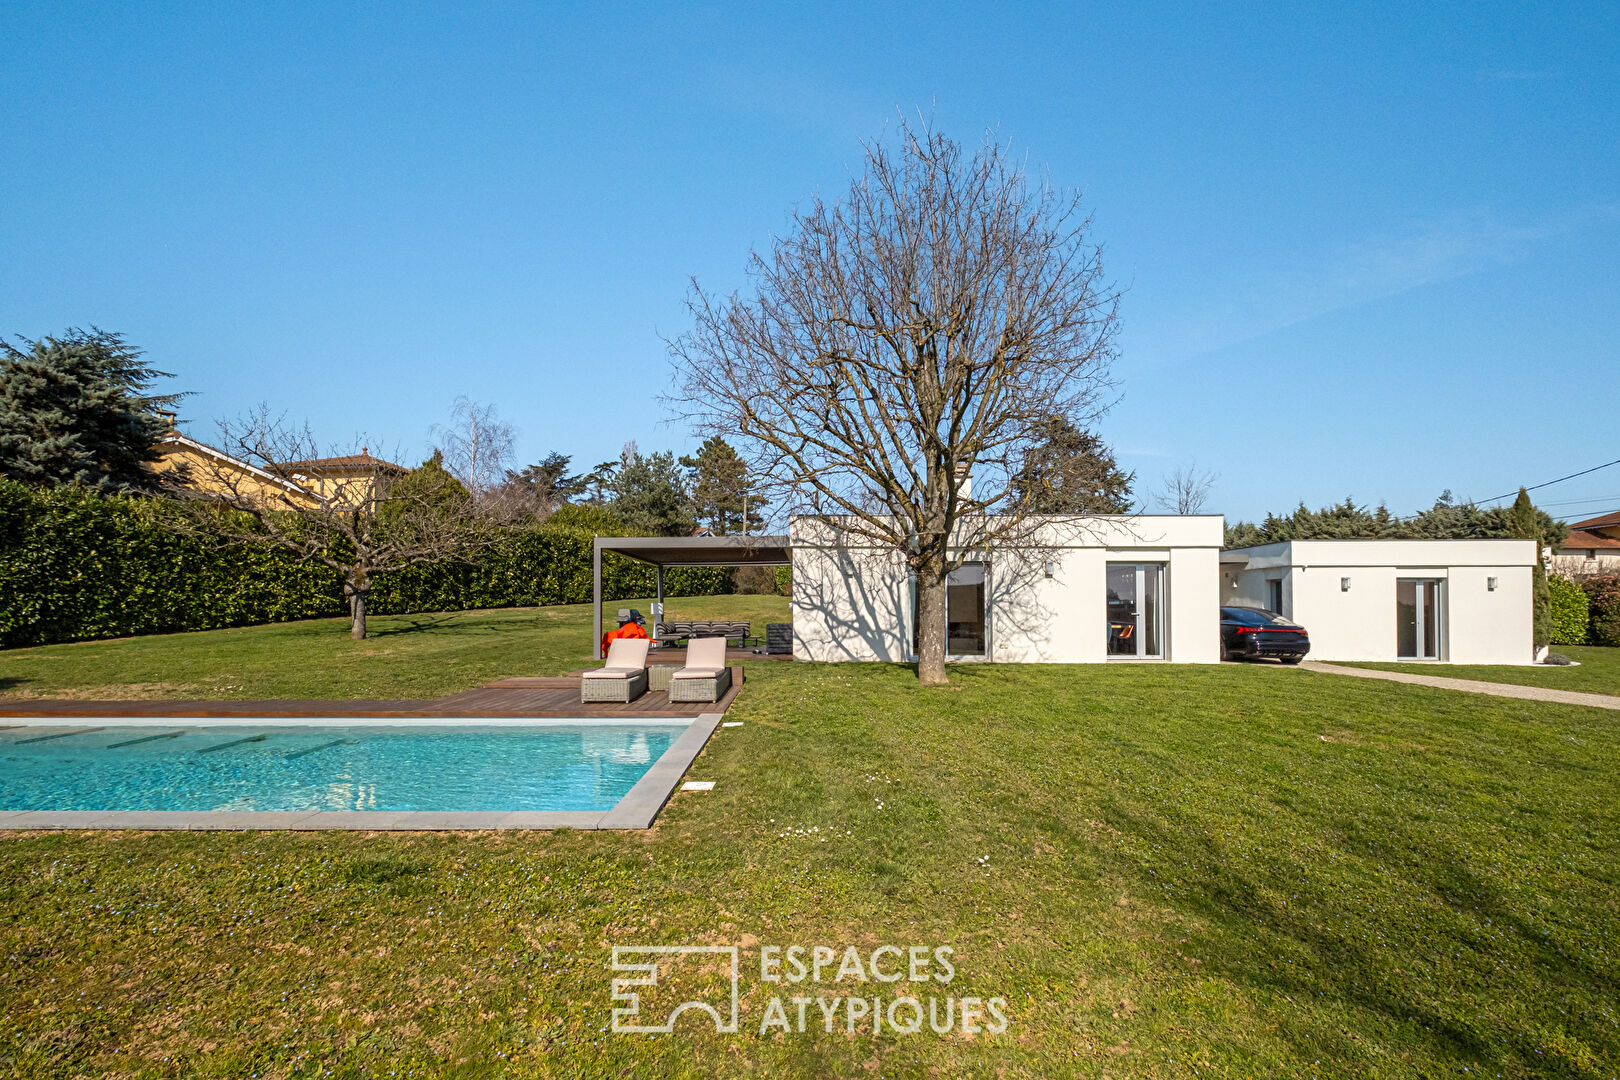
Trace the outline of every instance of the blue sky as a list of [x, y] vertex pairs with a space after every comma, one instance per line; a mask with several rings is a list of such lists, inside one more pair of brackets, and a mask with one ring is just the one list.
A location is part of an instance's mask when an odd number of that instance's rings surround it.
[[[1613, 5], [1298, 5], [690, 5], [569, 8], [532, 5], [77, 5], [12, 2], [1, 9], [0, 334], [32, 336], [90, 322], [124, 331], [186, 390], [194, 435], [262, 400], [311, 422], [322, 437], [422, 457], [457, 394], [494, 403], [517, 427], [526, 460], [559, 448], [589, 466], [634, 436], [643, 448], [690, 446], [655, 399], [669, 375], [660, 336], [681, 333], [687, 279], [728, 290], [798, 199], [844, 188], [867, 140], [893, 129], [897, 109], [928, 111], [938, 127], [969, 143], [991, 127], [1060, 185], [1082, 188], [1124, 297], [1120, 402], [1099, 427], [1147, 490], [1171, 469], [1194, 462], [1219, 474], [1211, 508], [1237, 518], [1353, 497], [1409, 513], [1446, 488], [1478, 500], [1620, 457], [1620, 7]], [[1620, 465], [1540, 494], [1570, 519], [1620, 507]]]

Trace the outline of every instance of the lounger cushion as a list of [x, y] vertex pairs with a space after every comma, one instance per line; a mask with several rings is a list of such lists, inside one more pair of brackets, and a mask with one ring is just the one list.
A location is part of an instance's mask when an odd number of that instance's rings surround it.
[[691, 639], [688, 644], [684, 670], [710, 670], [724, 667], [726, 658], [726, 639], [722, 637], [703, 637]]
[[710, 679], [717, 678], [724, 672], [725, 668], [697, 668], [685, 667], [671, 674], [671, 679]]
[[600, 669], [590, 669], [583, 672], [582, 677], [586, 679], [629, 679], [645, 669], [637, 668], [602, 668]]

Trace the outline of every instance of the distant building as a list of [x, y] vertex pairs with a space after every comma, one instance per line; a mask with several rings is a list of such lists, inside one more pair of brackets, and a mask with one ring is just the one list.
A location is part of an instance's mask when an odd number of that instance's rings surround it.
[[347, 505], [365, 505], [377, 495], [378, 488], [410, 471], [403, 466], [370, 455], [367, 447], [359, 454], [281, 463], [271, 466], [256, 466], [171, 428], [156, 445], [157, 459], [147, 467], [166, 483], [221, 497], [231, 494], [272, 503], [289, 503], [306, 508], [335, 500]]
[[409, 472], [408, 468], [370, 455], [367, 446], [359, 454], [288, 462], [276, 466], [275, 471], [314, 493], [323, 501], [335, 499], [353, 505], [369, 502], [375, 497], [379, 488]]
[[162, 482], [206, 495], [223, 496], [232, 494], [261, 499], [267, 503], [291, 502], [299, 506], [315, 506], [321, 501], [319, 497], [296, 482], [249, 463], [172, 429], [154, 447], [159, 457], [147, 466]]
[[1571, 524], [1569, 534], [1549, 561], [1549, 570], [1564, 577], [1573, 578], [1620, 572], [1620, 510]]

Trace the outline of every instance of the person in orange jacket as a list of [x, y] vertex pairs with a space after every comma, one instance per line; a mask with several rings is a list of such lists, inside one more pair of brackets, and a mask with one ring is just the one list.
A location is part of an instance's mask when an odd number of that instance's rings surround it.
[[605, 656], [609, 650], [611, 641], [618, 639], [646, 639], [650, 640], [650, 636], [644, 627], [633, 620], [626, 620], [616, 629], [604, 633], [601, 642], [601, 652]]

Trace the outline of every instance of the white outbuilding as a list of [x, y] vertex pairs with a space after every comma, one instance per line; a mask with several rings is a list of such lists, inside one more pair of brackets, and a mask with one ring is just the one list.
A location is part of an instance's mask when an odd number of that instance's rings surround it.
[[1289, 541], [1222, 552], [1220, 559], [1222, 605], [1266, 608], [1305, 626], [1311, 640], [1311, 660], [1374, 661], [1428, 661], [1464, 664], [1529, 664], [1534, 662], [1532, 639], [1532, 574], [1539, 555], [1535, 541], [1504, 539], [1446, 540], [1343, 539]]
[[[1079, 663], [1113, 661], [1212, 663], [1219, 661], [1219, 560], [1225, 521], [1220, 515], [1170, 516], [1133, 515], [1043, 519], [1018, 545], [977, 551], [949, 578], [945, 616], [948, 657], [960, 661]], [[790, 532], [793, 584], [792, 607], [795, 657], [806, 660], [908, 661], [916, 658], [917, 624], [915, 582], [900, 554], [847, 534], [833, 517], [793, 517]]]

